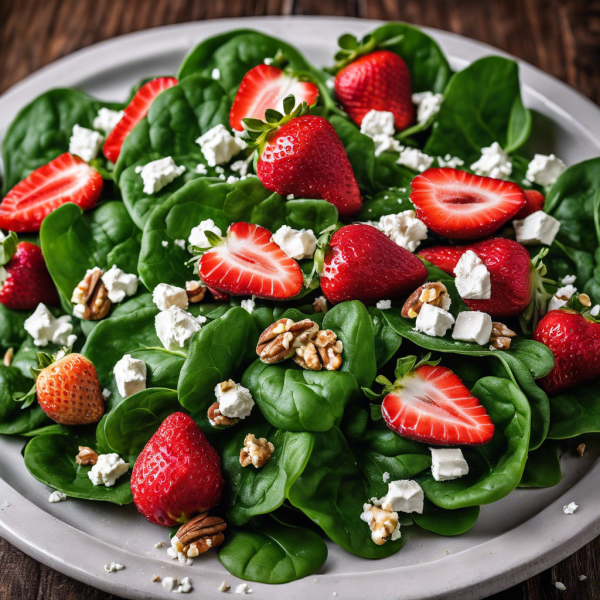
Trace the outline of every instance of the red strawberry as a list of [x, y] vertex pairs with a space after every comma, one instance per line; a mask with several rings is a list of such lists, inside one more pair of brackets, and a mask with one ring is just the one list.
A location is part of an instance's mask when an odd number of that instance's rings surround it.
[[4, 267], [7, 276], [0, 288], [0, 304], [12, 309], [35, 309], [40, 302], [49, 305], [59, 305], [59, 297], [53, 281], [48, 271], [41, 249], [32, 243], [20, 242], [17, 246], [16, 253]]
[[525, 195], [526, 205], [512, 218], [517, 219], [523, 219], [535, 212], [543, 210], [545, 199], [543, 194], [536, 190], [523, 190]]
[[207, 286], [207, 288], [210, 293], [213, 297], [214, 300], [219, 301], [229, 301], [230, 299], [230, 295], [226, 293], [221, 292], [209, 286]]
[[410, 72], [404, 60], [396, 54], [387, 50], [379, 50], [361, 57], [348, 65], [337, 73], [335, 80], [335, 91], [337, 98], [347, 113], [359, 126], [362, 122], [364, 117], [370, 110], [393, 112], [395, 119], [395, 126], [400, 131], [407, 128], [414, 120], [415, 112], [411, 97], [412, 93]]
[[100, 174], [79, 157], [65, 153], [35, 171], [9, 191], [0, 204], [0, 228], [18, 232], [39, 232], [42, 221], [48, 214], [67, 202], [73, 202], [85, 210], [92, 208], [96, 205], [102, 191], [103, 180]]
[[291, 94], [295, 96], [297, 103], [306, 102], [309, 107], [315, 103], [318, 95], [318, 87], [313, 83], [299, 80], [295, 77], [286, 73], [277, 67], [261, 64], [248, 71], [243, 78], [230, 111], [230, 125], [233, 130], [243, 131], [242, 118], [250, 118], [265, 119], [265, 112], [269, 107], [283, 113], [283, 99]]
[[154, 99], [164, 90], [174, 86], [178, 83], [177, 79], [172, 77], [160, 77], [152, 80], [143, 85], [138, 91], [125, 109], [123, 116], [108, 136], [103, 147], [103, 151], [106, 158], [115, 163], [119, 156], [123, 142], [129, 133], [133, 128], [147, 113]]
[[410, 199], [416, 207], [418, 217], [435, 233], [453, 239], [473, 240], [490, 235], [515, 216], [519, 210], [525, 206], [526, 202], [523, 190], [515, 183], [476, 175], [450, 168], [431, 168], [414, 178], [411, 184], [412, 190]]
[[491, 441], [495, 428], [485, 409], [458, 377], [448, 368], [425, 363], [406, 373], [395, 381], [382, 403], [382, 414], [389, 428], [406, 438], [438, 445], [481, 445]]
[[297, 262], [287, 256], [271, 238], [271, 232], [260, 226], [239, 222], [230, 226], [227, 236], [221, 243], [203, 254], [199, 262], [199, 275], [206, 285], [219, 291], [235, 295], [253, 295], [261, 298], [274, 299], [285, 299], [295, 296], [301, 291], [304, 281], [303, 274]]
[[399, 298], [413, 291], [427, 279], [427, 271], [422, 262], [414, 255], [397, 244], [376, 228], [365, 224], [353, 224], [342, 227], [333, 235], [324, 260], [324, 266], [320, 282], [322, 290], [327, 299], [334, 304], [348, 300], [360, 300], [366, 304], [374, 304], [379, 300]]
[[552, 351], [555, 361], [555, 365], [552, 371], [546, 376], [539, 380], [541, 387], [550, 395], [558, 394], [578, 384], [586, 382], [600, 376], [600, 322], [587, 318], [587, 313], [582, 314], [572, 309], [551, 310], [544, 316], [535, 329], [533, 339], [544, 344]]
[[447, 246], [435, 246], [423, 250], [417, 254], [437, 266], [445, 272], [454, 276], [453, 270], [464, 252], [471, 250], [477, 254], [490, 272], [491, 288], [491, 298], [486, 300], [475, 300], [465, 299], [464, 302], [473, 310], [485, 312], [494, 317], [512, 317], [517, 316], [525, 310], [531, 301], [534, 273], [528, 252], [522, 245], [512, 240], [497, 238], [457, 247]]
[[208, 442], [202, 431], [192, 418], [181, 412], [171, 414], [166, 418], [148, 442], [134, 464], [131, 479], [131, 486], [134, 502], [137, 508], [146, 519], [155, 524], [169, 527], [186, 522], [196, 513], [207, 511], [220, 502], [224, 482], [222, 476], [220, 460], [216, 451]]

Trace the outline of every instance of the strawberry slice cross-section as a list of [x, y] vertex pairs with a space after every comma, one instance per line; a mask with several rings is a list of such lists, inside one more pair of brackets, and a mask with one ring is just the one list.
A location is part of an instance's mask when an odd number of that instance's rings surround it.
[[238, 222], [230, 226], [227, 236], [217, 245], [202, 255], [199, 262], [199, 274], [206, 285], [219, 291], [235, 295], [251, 295], [266, 299], [285, 299], [295, 296], [301, 291], [304, 280], [303, 274], [297, 262], [287, 256], [271, 238], [271, 232], [261, 226]]

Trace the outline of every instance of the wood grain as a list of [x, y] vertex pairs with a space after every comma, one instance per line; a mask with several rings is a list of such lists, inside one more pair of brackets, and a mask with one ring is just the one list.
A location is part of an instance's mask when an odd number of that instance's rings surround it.
[[[493, 45], [522, 59], [563, 80], [596, 102], [600, 104], [600, 0], [194, 0], [27, 0], [0, 0], [0, 93], [30, 73], [74, 51], [100, 41], [131, 32], [168, 24], [215, 18], [292, 14], [349, 16], [391, 20], [400, 20], [450, 31]], [[42, 566], [0, 538], [0, 600], [119, 600], [116, 596], [103, 593]], [[494, 596], [491, 600], [592, 600], [600, 598], [600, 538], [556, 566], [525, 582]], [[562, 593], [552, 585], [558, 580], [568, 588]], [[578, 581], [581, 574], [588, 576], [585, 581]]]

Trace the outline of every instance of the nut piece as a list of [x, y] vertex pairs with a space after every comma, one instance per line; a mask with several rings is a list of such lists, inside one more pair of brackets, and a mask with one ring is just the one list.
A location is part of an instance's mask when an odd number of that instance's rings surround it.
[[84, 466], [91, 466], [96, 465], [98, 459], [98, 455], [95, 451], [88, 447], [78, 446], [79, 453], [76, 457], [76, 464]]
[[576, 450], [579, 457], [583, 457], [584, 453], [585, 453], [586, 445], [585, 443], [582, 443], [577, 446]]
[[334, 332], [330, 330], [319, 330], [313, 342], [309, 342], [296, 348], [296, 353], [292, 359], [303, 368], [318, 371], [325, 367], [326, 370], [334, 371], [341, 367], [342, 361], [341, 354], [343, 350], [343, 345]]
[[189, 303], [197, 303], [201, 302], [204, 298], [206, 294], [207, 288], [199, 280], [197, 281], [186, 281], [185, 288]]
[[591, 305], [591, 300], [590, 298], [587, 294], [583, 293], [578, 295], [578, 299], [581, 304], [585, 307], [590, 307]]
[[239, 422], [239, 418], [231, 418], [224, 415], [220, 412], [220, 406], [219, 402], [216, 402], [210, 406], [208, 410], [208, 418], [210, 423], [213, 427], [217, 426], [222, 427], [227, 427], [235, 425]]
[[9, 367], [11, 366], [14, 355], [14, 349], [15, 348], [9, 347], [5, 353], [3, 358], [3, 362], [4, 366]]
[[95, 268], [87, 271], [84, 278], [75, 289], [72, 296], [71, 301], [76, 304], [81, 306], [80, 314], [83, 319], [90, 321], [96, 321], [105, 317], [110, 310], [112, 304], [108, 296], [108, 291], [101, 279], [102, 275], [102, 270], [96, 266]]
[[315, 312], [320, 313], [318, 312], [325, 314], [328, 312], [328, 307], [326, 298], [323, 295], [316, 298], [313, 303], [313, 308]]
[[419, 287], [409, 296], [402, 308], [401, 313], [404, 318], [416, 318], [424, 304], [430, 304], [448, 311], [451, 301], [446, 286], [440, 282], [427, 282]]
[[398, 516], [397, 512], [385, 510], [376, 506], [366, 503], [363, 507], [363, 512], [361, 516], [361, 520], [365, 521], [369, 526], [372, 532], [372, 539], [375, 544], [383, 545], [391, 536], [392, 540], [397, 539], [395, 534], [397, 530], [399, 534], [398, 521]]
[[266, 464], [274, 450], [274, 445], [265, 438], [261, 438], [257, 439], [254, 434], [247, 434], [247, 435], [244, 441], [244, 446], [241, 450], [240, 455], [240, 463], [243, 468], [251, 464], [255, 466], [255, 468], [260, 468]]
[[160, 576], [158, 575], [154, 575], [152, 578], [152, 582], [160, 582], [161, 580]]
[[511, 338], [515, 337], [517, 334], [500, 322], [492, 322], [492, 332], [490, 338], [491, 347], [498, 349], [503, 350], [509, 349], [511, 342]]
[[206, 512], [195, 517], [180, 527], [176, 535], [172, 540], [172, 547], [189, 558], [195, 557], [211, 549], [220, 546], [224, 540], [223, 532], [227, 526], [224, 520], [219, 517], [211, 516]]
[[297, 347], [306, 345], [315, 338], [319, 328], [317, 324], [309, 319], [296, 322], [290, 319], [283, 318], [278, 320], [266, 329], [261, 335], [258, 342], [256, 351], [262, 362], [269, 364], [280, 362], [288, 358], [294, 354]]

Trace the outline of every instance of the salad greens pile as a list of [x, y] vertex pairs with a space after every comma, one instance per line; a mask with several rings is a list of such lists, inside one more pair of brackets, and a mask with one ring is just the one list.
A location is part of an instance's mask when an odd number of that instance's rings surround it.
[[[516, 488], [552, 486], [560, 481], [559, 444], [600, 430], [600, 386], [591, 381], [550, 399], [535, 382], [553, 369], [553, 355], [547, 347], [521, 335], [504, 351], [418, 332], [396, 305], [386, 311], [354, 301], [341, 303], [324, 314], [313, 309], [316, 282], [299, 297], [287, 302], [257, 301], [251, 313], [240, 306], [240, 298], [192, 304], [189, 311], [208, 320], [181, 352], [164, 349], [154, 329], [157, 310], [150, 293], [161, 282], [183, 287], [194, 276], [189, 251], [179, 245], [202, 220], [211, 219], [223, 231], [237, 220], [258, 224], [274, 232], [282, 225], [322, 232], [339, 222], [336, 207], [322, 200], [285, 198], [266, 189], [256, 176], [240, 180], [227, 164], [221, 170], [208, 166], [196, 139], [219, 123], [228, 126], [230, 108], [241, 80], [249, 69], [279, 55], [320, 89], [314, 113], [329, 118], [345, 147], [365, 201], [357, 221], [371, 221], [412, 208], [409, 185], [417, 172], [397, 164], [398, 152], [375, 153], [374, 144], [336, 105], [329, 74], [308, 62], [299, 51], [280, 40], [249, 30], [236, 30], [205, 40], [189, 53], [177, 73], [179, 84], [163, 92], [128, 136], [115, 166], [102, 157], [92, 162], [105, 179], [102, 200], [96, 209], [84, 212], [75, 204], [65, 204], [44, 219], [39, 235], [19, 236], [40, 245], [62, 302], [58, 314], [72, 314], [71, 294], [88, 269], [118, 267], [141, 278], [138, 294], [113, 308], [108, 317], [96, 323], [75, 319], [76, 349], [93, 361], [102, 387], [110, 390], [104, 418], [95, 426], [70, 428], [51, 422], [36, 403], [23, 411], [12, 395], [29, 390], [37, 350], [22, 324], [31, 313], [0, 307], [0, 347], [15, 349], [11, 366], [0, 366], [0, 433], [27, 437], [23, 456], [28, 470], [39, 481], [72, 497], [123, 504], [133, 502], [128, 476], [122, 476], [114, 487], [94, 486], [87, 475], [89, 468], [75, 464], [78, 445], [90, 446], [100, 453], [115, 452], [132, 464], [165, 417], [180, 410], [193, 416], [221, 457], [226, 487], [219, 510], [229, 525], [218, 559], [236, 577], [266, 583], [285, 583], [314, 573], [327, 559], [326, 537], [351, 553], [368, 559], [384, 558], [399, 551], [411, 535], [403, 528], [401, 538], [379, 546], [372, 543], [370, 529], [360, 518], [365, 501], [386, 494], [385, 472], [392, 480], [414, 478], [425, 492], [424, 514], [401, 514], [401, 524], [447, 536], [462, 534], [476, 523], [480, 506], [497, 501]], [[524, 180], [529, 159], [519, 152], [532, 132], [532, 118], [521, 98], [517, 63], [504, 57], [487, 56], [454, 74], [436, 41], [409, 25], [391, 22], [371, 34], [407, 62], [414, 92], [432, 91], [445, 96], [438, 114], [396, 135], [403, 143], [436, 158], [449, 154], [464, 160], [464, 170], [481, 156], [481, 149], [498, 141], [513, 161], [512, 181], [547, 194], [545, 210], [562, 223], [557, 239], [544, 261], [553, 280], [575, 273], [577, 288], [600, 302], [600, 157], [571, 166], [548, 190]], [[431, 474], [431, 454], [427, 445], [403, 438], [385, 426], [379, 405], [364, 393], [381, 374], [391, 378], [398, 357], [431, 353], [456, 372], [486, 409], [496, 428], [490, 444], [463, 449], [471, 472], [454, 481], [435, 481]], [[19, 112], [1, 144], [4, 167], [3, 195], [36, 168], [68, 150], [70, 133], [75, 124], [91, 128], [99, 107], [122, 109], [122, 104], [101, 102], [78, 90], [62, 89], [48, 91]], [[340, 371], [303, 371], [290, 362], [264, 364], [255, 355], [259, 333], [281, 317], [313, 320], [343, 341], [343, 364]], [[234, 428], [213, 428], [206, 417], [217, 383], [231, 379], [250, 389], [256, 405], [251, 415]], [[145, 193], [136, 167], [169, 155], [187, 171], [152, 196]], [[125, 399], [118, 392], [112, 368], [127, 353], [147, 364], [147, 389]], [[272, 442], [276, 449], [263, 469], [241, 468], [238, 454], [249, 431]], [[450, 292], [454, 317], [465, 308], [452, 278], [428, 263], [429, 281], [442, 281]], [[197, 164], [206, 165], [206, 174], [198, 173]], [[312, 259], [301, 267], [310, 274]]]

